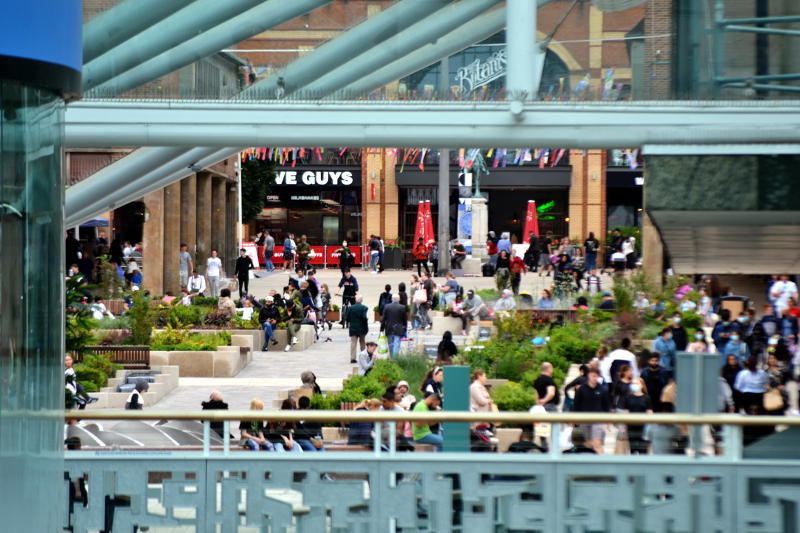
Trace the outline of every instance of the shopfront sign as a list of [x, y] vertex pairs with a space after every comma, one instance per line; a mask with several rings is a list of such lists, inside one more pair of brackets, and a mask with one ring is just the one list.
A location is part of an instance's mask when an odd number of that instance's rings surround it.
[[506, 65], [507, 61], [506, 50], [503, 48], [493, 53], [486, 60], [477, 59], [473, 62], [459, 69], [456, 74], [455, 79], [460, 88], [460, 92], [462, 96], [467, 95], [478, 88], [487, 85], [493, 81], [506, 75]]
[[280, 170], [277, 173], [274, 185], [279, 186], [310, 186], [337, 187], [356, 186], [360, 185], [360, 177], [359, 173], [348, 170]]

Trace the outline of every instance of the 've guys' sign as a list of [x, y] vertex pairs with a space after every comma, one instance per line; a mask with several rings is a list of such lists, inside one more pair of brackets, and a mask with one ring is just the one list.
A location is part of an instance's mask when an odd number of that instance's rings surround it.
[[331, 187], [352, 186], [359, 186], [360, 176], [358, 171], [346, 170], [278, 170], [274, 185], [279, 186], [327, 186]]
[[458, 82], [462, 96], [470, 93], [474, 90], [506, 75], [506, 68], [507, 58], [505, 48], [501, 48], [492, 54], [485, 60], [477, 59], [472, 63], [461, 68], [457, 71], [455, 79]]

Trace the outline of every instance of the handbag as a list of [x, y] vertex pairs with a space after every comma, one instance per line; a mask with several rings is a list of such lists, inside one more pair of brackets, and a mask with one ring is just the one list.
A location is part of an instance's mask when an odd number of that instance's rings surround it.
[[667, 403], [676, 404], [676, 383], [672, 380], [668, 385], [664, 387], [661, 392], [660, 401], [663, 403]]
[[427, 303], [427, 292], [425, 288], [420, 288], [415, 291], [413, 298], [413, 302], [417, 304]]
[[763, 397], [763, 406], [766, 411], [772, 411], [779, 410], [784, 408], [784, 401], [782, 395], [778, 389], [772, 389], [765, 393]]
[[386, 335], [380, 335], [377, 342], [378, 346], [378, 352], [379, 354], [383, 354], [388, 353], [388, 339]]

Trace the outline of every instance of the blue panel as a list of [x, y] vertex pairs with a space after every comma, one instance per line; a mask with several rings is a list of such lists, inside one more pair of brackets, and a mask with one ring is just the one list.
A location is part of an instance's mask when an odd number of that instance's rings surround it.
[[82, 17], [80, 0], [26, 0], [20, 1], [3, 2], [3, 14], [0, 18], [0, 55], [4, 55], [58, 64], [80, 72], [82, 63], [82, 44], [81, 37]]

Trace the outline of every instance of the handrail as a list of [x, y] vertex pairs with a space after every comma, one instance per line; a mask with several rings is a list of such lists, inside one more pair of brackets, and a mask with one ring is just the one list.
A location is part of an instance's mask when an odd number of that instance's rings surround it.
[[237, 421], [242, 420], [291, 422], [302, 421], [325, 422], [381, 422], [402, 421], [455, 422], [528, 423], [604, 424], [608, 423], [641, 424], [761, 426], [777, 425], [800, 427], [800, 417], [739, 415], [735, 414], [662, 414], [564, 413], [494, 412], [438, 411], [433, 412], [367, 411], [278, 410], [266, 411], [199, 410], [195, 411], [141, 410], [74, 410], [65, 412], [65, 420], [185, 420], [208, 421]]

